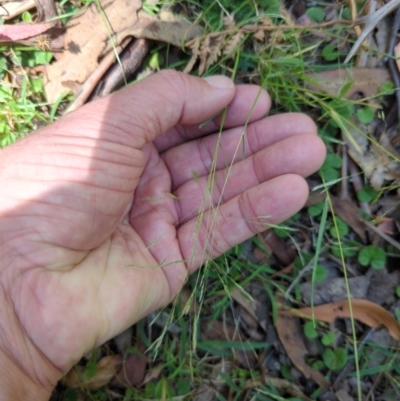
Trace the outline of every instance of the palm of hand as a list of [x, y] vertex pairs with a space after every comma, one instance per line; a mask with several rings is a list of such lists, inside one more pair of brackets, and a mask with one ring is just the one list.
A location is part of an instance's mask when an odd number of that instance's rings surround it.
[[[86, 352], [110, 338], [155, 309], [166, 304], [176, 293], [185, 281], [188, 271], [193, 271], [208, 257], [214, 257], [264, 228], [266, 223], [277, 223], [294, 213], [302, 206], [308, 191], [301, 176], [307, 176], [318, 168], [324, 157], [323, 146], [314, 133], [314, 125], [301, 115], [292, 115], [290, 124], [287, 117], [277, 116], [258, 121], [267, 111], [269, 102], [266, 94], [262, 93], [252, 115], [245, 139], [245, 160], [241, 159], [242, 127], [258, 94], [258, 88], [250, 87], [225, 92], [218, 97], [200, 80], [193, 83], [186, 78], [193, 94], [189, 95], [186, 87], [186, 104], [180, 108], [171, 99], [164, 112], [150, 112], [140, 104], [150, 88], [145, 85], [140, 99], [130, 96], [129, 90], [114, 96], [114, 104], [102, 103], [114, 113], [100, 122], [91, 115], [96, 106], [90, 106], [27, 139], [18, 153], [9, 152], [10, 168], [5, 153], [4, 186], [6, 195], [3, 209], [9, 214], [0, 231], [4, 237], [13, 221], [15, 235], [5, 243], [19, 252], [18, 264], [13, 263], [1, 273], [1, 299], [10, 304], [9, 324], [13, 329], [13, 339], [8, 335], [0, 336], [16, 360], [42, 360], [25, 368], [34, 380], [53, 384]], [[219, 172], [214, 181], [215, 189], [211, 192], [206, 189], [218, 135], [199, 138], [219, 126], [211, 122], [203, 131], [196, 126], [229, 103], [226, 126], [234, 127], [222, 135], [215, 167]], [[160, 105], [152, 98], [151, 111], [164, 103], [158, 87], [171, 84], [171, 76], [153, 79], [153, 90], [161, 96]], [[128, 96], [131, 107], [142, 111], [134, 124], [124, 109]], [[205, 210], [199, 227], [197, 216], [201, 209]], [[225, 168], [234, 159], [235, 163], [228, 173]], [[183, 77], [172, 74], [175, 80], [183, 81]], [[156, 138], [162, 131], [167, 131], [163, 137]], [[199, 179], [193, 179], [193, 172], [198, 173]]]

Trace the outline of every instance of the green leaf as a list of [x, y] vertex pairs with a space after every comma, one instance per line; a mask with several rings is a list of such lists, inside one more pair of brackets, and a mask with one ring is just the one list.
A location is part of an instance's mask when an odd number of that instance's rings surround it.
[[396, 288], [396, 294], [400, 299], [400, 286], [399, 284]]
[[342, 15], [343, 19], [351, 20], [351, 12], [349, 8], [347, 7], [346, 6], [343, 10]]
[[309, 339], [314, 339], [318, 337], [318, 333], [315, 328], [314, 326], [314, 322], [310, 321], [306, 322], [303, 328], [305, 336]]
[[321, 341], [323, 345], [327, 346], [331, 345], [335, 341], [336, 337], [334, 332], [327, 332], [321, 339]]
[[328, 168], [327, 169], [321, 170], [321, 174], [324, 178], [325, 182], [328, 182], [333, 181], [338, 179], [340, 175], [338, 171], [336, 169]]
[[27, 11], [25, 11], [22, 15], [22, 19], [24, 22], [28, 22], [29, 23], [33, 21], [32, 18], [31, 14]]
[[323, 361], [319, 360], [318, 360], [314, 362], [313, 362], [311, 366], [312, 366], [313, 369], [318, 370], [319, 370], [325, 367], [325, 365]]
[[62, 399], [64, 401], [78, 401], [79, 397], [79, 393], [74, 389], [72, 388], [68, 388], [64, 391]]
[[380, 95], [390, 95], [394, 94], [395, 90], [393, 82], [387, 82], [381, 86], [379, 92]]
[[97, 371], [97, 367], [96, 362], [92, 361], [88, 361], [86, 365], [86, 367], [84, 373], [85, 377], [90, 378], [94, 377], [95, 376]]
[[322, 57], [327, 61], [333, 61], [337, 59], [339, 54], [335, 47], [331, 44], [327, 44], [322, 50]]
[[323, 202], [319, 202], [314, 205], [310, 206], [307, 210], [309, 215], [313, 216], [314, 217], [319, 216], [322, 212], [324, 206], [324, 202], [322, 201]]
[[348, 234], [350, 230], [349, 231], [349, 226], [341, 219], [338, 217], [336, 217], [336, 220], [337, 230], [334, 224], [329, 231], [332, 237], [335, 238], [341, 238]]
[[368, 124], [372, 122], [374, 118], [375, 113], [374, 112], [371, 108], [367, 107], [365, 107], [357, 109], [356, 114], [361, 123], [366, 124]]
[[314, 272], [313, 273], [314, 282], [317, 283], [319, 283], [325, 280], [327, 276], [327, 270], [324, 266], [318, 265], [317, 265]]
[[[350, 241], [346, 241], [341, 244], [342, 246], [343, 255], [346, 257], [352, 257], [356, 256], [360, 249], [362, 245], [359, 242], [351, 240]], [[337, 257], [341, 256], [339, 247], [340, 246], [335, 244], [331, 248], [332, 254]]]
[[338, 348], [334, 350], [330, 349], [332, 348], [328, 348], [324, 350], [323, 355], [323, 360], [326, 366], [327, 367], [332, 370], [339, 370], [343, 368], [346, 364], [347, 360], [347, 354], [346, 350], [342, 348]]
[[179, 378], [176, 384], [177, 394], [179, 396], [185, 395], [191, 391], [191, 385], [189, 380], [183, 378]]
[[306, 14], [314, 23], [318, 23], [322, 22], [325, 18], [325, 13], [323, 9], [319, 7], [311, 7], [307, 9]]
[[362, 202], [369, 203], [374, 200], [377, 196], [379, 192], [375, 190], [372, 186], [365, 186], [364, 188], [359, 191], [358, 190], [357, 197], [360, 202]]
[[370, 266], [375, 269], [380, 269], [384, 267], [386, 263], [386, 255], [385, 251], [381, 248], [371, 245], [364, 247], [360, 252], [358, 256], [358, 262], [363, 266]]
[[340, 156], [331, 153], [327, 155], [321, 168], [322, 169], [333, 168], [337, 168], [335, 169], [341, 168], [342, 164], [342, 160]]

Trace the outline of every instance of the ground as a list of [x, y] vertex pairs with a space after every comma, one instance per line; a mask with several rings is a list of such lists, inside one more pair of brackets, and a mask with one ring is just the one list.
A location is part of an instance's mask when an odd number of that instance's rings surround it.
[[[314, 118], [327, 148], [327, 158], [319, 172], [308, 178], [310, 196], [305, 207], [288, 221], [272, 227], [206, 265], [193, 275], [175, 301], [84, 357], [55, 389], [52, 400], [261, 400], [400, 400], [400, 324], [399, 160], [398, 101], [395, 88], [399, 86], [399, 74], [395, 60], [399, 18], [377, 1], [324, 2], [303, 0], [280, 3], [276, 0], [245, 1], [209, 0], [198, 2], [173, 1], [163, 3], [114, 0], [121, 15], [124, 7], [133, 7], [148, 36], [129, 45], [132, 58], [120, 53], [120, 61], [131, 73], [127, 81], [140, 79], [160, 69], [171, 68], [202, 76], [220, 73], [230, 76], [238, 83], [256, 83], [269, 91], [273, 104], [272, 112], [301, 111]], [[111, 42], [109, 55], [99, 58], [112, 31], [133, 33], [131, 24], [119, 20], [118, 14], [105, 18], [101, 2], [64, 0], [55, 3], [38, 1], [40, 14], [31, 2], [28, 11], [14, 10], [16, 3], [6, 3], [0, 13], [4, 26], [17, 26], [21, 21], [36, 22], [36, 33], [11, 32], [11, 40], [3, 41], [0, 59], [0, 144], [4, 147], [97, 96], [103, 96], [116, 88], [110, 82], [125, 84], [123, 75], [104, 75], [120, 43]], [[88, 6], [95, 9], [99, 24], [80, 13], [76, 30], [68, 29], [64, 41], [68, 46], [57, 43], [64, 33], [61, 28]], [[81, 51], [79, 40], [95, 36], [98, 41], [91, 52]], [[70, 73], [71, 93], [60, 91], [60, 75]], [[156, 24], [161, 33], [155, 36], [147, 27], [148, 21]], [[38, 26], [39, 22], [59, 16], [51, 26]], [[167, 12], [175, 14], [173, 29], [168, 23]], [[104, 35], [92, 33], [103, 24]], [[190, 36], [186, 35], [188, 24], [195, 24]], [[71, 69], [68, 60], [77, 65], [77, 71]], [[372, 32], [366, 39], [361, 36], [368, 31]]]

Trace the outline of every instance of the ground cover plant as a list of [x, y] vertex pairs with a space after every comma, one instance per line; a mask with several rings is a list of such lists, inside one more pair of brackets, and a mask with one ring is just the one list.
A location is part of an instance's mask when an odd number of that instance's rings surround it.
[[[167, 67], [202, 76], [225, 73], [239, 83], [257, 83], [269, 91], [273, 104], [272, 112], [301, 111], [315, 119], [327, 148], [326, 161], [318, 173], [308, 179], [310, 198], [302, 211], [278, 226], [266, 226], [264, 232], [205, 265], [191, 277], [176, 300], [84, 357], [54, 390], [52, 400], [294, 400], [400, 400], [400, 341], [399, 142], [399, 103], [396, 88], [400, 87], [399, 73], [395, 62], [400, 2], [356, 1], [335, 2], [258, 0], [223, 0], [144, 2], [136, 1], [116, 2], [122, 15], [124, 5], [134, 8], [141, 28], [140, 39], [131, 40], [139, 31], [106, 14], [101, 1], [13, 2], [2, 3], [0, 34], [0, 142], [3, 147], [98, 96]], [[75, 52], [56, 43], [66, 28], [75, 45], [80, 38], [91, 37], [100, 24], [105, 32], [96, 35], [96, 51], [86, 53], [78, 60]], [[97, 12], [95, 25], [84, 10], [88, 7]], [[148, 24], [156, 24], [162, 33], [155, 37]], [[68, 85], [61, 83], [68, 63]], [[31, 23], [29, 30], [21, 30], [22, 22]], [[73, 60], [77, 71], [65, 60]], [[126, 74], [118, 72], [123, 64]], [[118, 39], [112, 33], [123, 32]]]

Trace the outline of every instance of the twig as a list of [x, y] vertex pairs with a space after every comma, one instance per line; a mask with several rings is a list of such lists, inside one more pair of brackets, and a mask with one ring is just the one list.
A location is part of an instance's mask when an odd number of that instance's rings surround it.
[[119, 87], [124, 83], [125, 79], [128, 79], [138, 69], [151, 46], [151, 41], [147, 39], [137, 39], [132, 41], [131, 41], [121, 54], [120, 58], [121, 64], [113, 64], [107, 72], [102, 80], [98, 85], [94, 98], [106, 96]]
[[389, 67], [395, 86], [397, 106], [397, 113], [398, 121], [400, 124], [400, 74], [398, 69], [396, 63], [394, 56], [394, 48], [396, 43], [397, 35], [398, 30], [400, 25], [400, 8], [398, 8], [395, 14], [389, 43], [389, 47], [388, 52], [389, 56], [388, 63]]
[[[84, 104], [89, 97], [97, 83], [115, 60], [115, 52], [111, 52], [105, 56], [99, 65], [94, 72], [90, 75], [86, 81], [82, 86], [80, 91], [75, 98], [70, 104], [64, 114], [68, 113], [75, 110]], [[119, 53], [124, 49], [131, 39], [132, 38], [128, 37], [120, 45], [116, 47], [116, 51]]]
[[[357, 10], [356, 5], [354, 0], [349, 0], [350, 9], [351, 13], [351, 18], [353, 22], [353, 24], [357, 17]], [[355, 25], [354, 24], [353, 28], [358, 38], [361, 34], [361, 29], [359, 26]]]
[[400, 250], [400, 243], [396, 241], [392, 238], [386, 234], [384, 233], [372, 224], [365, 220], [364, 221], [364, 222], [368, 228], [369, 228], [377, 234], [382, 238], [393, 246], [397, 249]]
[[365, 17], [359, 19], [355, 22], [359, 24], [361, 23], [365, 24], [365, 28], [359, 37], [354, 44], [344, 62], [344, 63], [348, 63], [357, 51], [361, 45], [364, 41], [375, 28], [382, 19], [398, 8], [400, 4], [400, 0], [392, 0], [381, 8], [372, 14]]
[[[345, 143], [343, 143], [342, 148], [342, 161], [341, 176], [342, 180], [341, 183], [340, 196], [340, 200], [348, 200], [350, 199], [348, 186], [348, 158], [347, 147]], [[342, 135], [343, 137], [343, 132]]]

